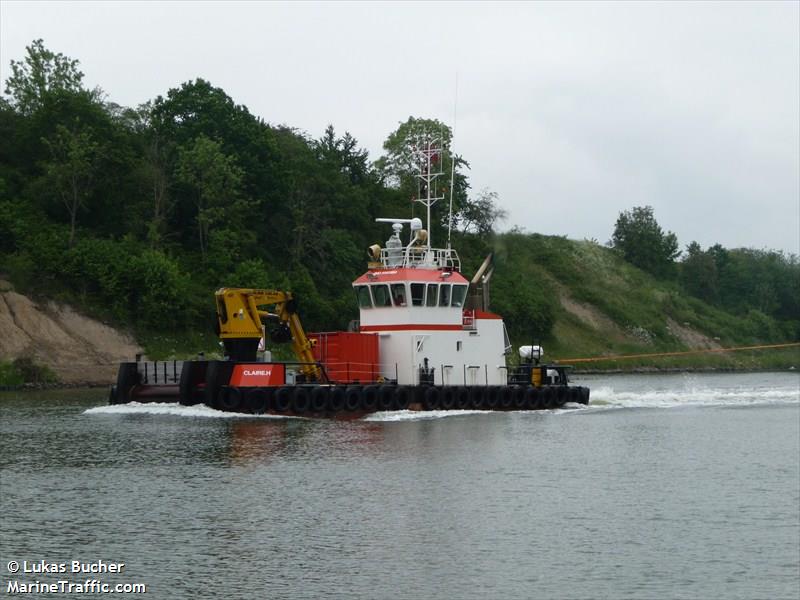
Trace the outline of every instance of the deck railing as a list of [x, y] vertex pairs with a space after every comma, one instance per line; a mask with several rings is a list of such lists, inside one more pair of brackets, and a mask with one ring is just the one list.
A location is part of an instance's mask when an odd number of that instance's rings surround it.
[[401, 268], [406, 267], [439, 268], [460, 271], [460, 259], [455, 249], [437, 248], [414, 247], [409, 249], [401, 248], [381, 248], [380, 258], [382, 268]]

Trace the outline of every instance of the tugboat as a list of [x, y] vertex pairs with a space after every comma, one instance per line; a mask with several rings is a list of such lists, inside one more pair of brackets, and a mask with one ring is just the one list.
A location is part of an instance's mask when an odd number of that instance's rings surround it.
[[[491, 254], [470, 281], [462, 275], [459, 254], [450, 246], [435, 248], [420, 218], [380, 218], [375, 221], [392, 225], [392, 233], [383, 248], [376, 244], [368, 249], [368, 271], [352, 282], [361, 317], [348, 330], [306, 334], [297, 313], [296, 299], [286, 291], [223, 288], [216, 293], [219, 333], [227, 359], [219, 361], [197, 360], [167, 363], [134, 362], [121, 364], [116, 385], [111, 390], [109, 403], [162, 401], [174, 397], [183, 405], [203, 403], [218, 410], [242, 413], [355, 418], [377, 411], [416, 410], [535, 410], [562, 407], [566, 402], [589, 404], [589, 388], [568, 385], [567, 366], [542, 363], [543, 349], [537, 344], [519, 348], [520, 366], [510, 372], [505, 360], [511, 348], [502, 317], [489, 311], [488, 284], [491, 277]], [[441, 148], [436, 139], [427, 138], [417, 146], [421, 197], [415, 200], [425, 206], [429, 225], [432, 205], [445, 197], [432, 195]], [[291, 341], [298, 362], [272, 362], [269, 352], [260, 352], [265, 338], [273, 342]], [[405, 225], [410, 230], [407, 242], [402, 239]]]

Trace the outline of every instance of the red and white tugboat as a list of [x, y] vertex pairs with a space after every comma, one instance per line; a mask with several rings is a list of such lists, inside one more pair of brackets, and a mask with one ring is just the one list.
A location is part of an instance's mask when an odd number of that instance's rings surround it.
[[[488, 311], [488, 283], [491, 273], [489, 257], [470, 282], [461, 274], [458, 254], [450, 246], [435, 248], [420, 219], [382, 218], [376, 221], [392, 225], [392, 233], [384, 247], [370, 246], [368, 271], [353, 282], [361, 319], [352, 331], [304, 334], [291, 293], [268, 290], [224, 289], [217, 291], [217, 315], [227, 359], [222, 361], [193, 360], [180, 363], [122, 363], [110, 403], [159, 401], [174, 396], [183, 404], [203, 403], [220, 410], [259, 414], [356, 417], [376, 411], [407, 410], [530, 410], [558, 408], [568, 402], [588, 404], [589, 388], [568, 386], [567, 366], [541, 364], [542, 351], [539, 346], [524, 346], [519, 349], [520, 366], [510, 372], [505, 360], [511, 346], [501, 317]], [[428, 224], [432, 206], [444, 197], [433, 194], [441, 149], [435, 139], [427, 138], [417, 146], [421, 197], [415, 200], [425, 206]], [[291, 341], [299, 362], [274, 362], [259, 355], [259, 343], [265, 336], [272, 341]]]

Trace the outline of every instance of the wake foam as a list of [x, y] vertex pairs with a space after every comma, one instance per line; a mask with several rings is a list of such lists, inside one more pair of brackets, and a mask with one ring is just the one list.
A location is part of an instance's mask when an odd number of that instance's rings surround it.
[[198, 418], [220, 418], [227, 419], [246, 418], [251, 419], [255, 418], [262, 419], [302, 419], [298, 417], [279, 415], [258, 415], [239, 413], [225, 412], [214, 409], [204, 405], [184, 406], [177, 403], [147, 403], [131, 402], [126, 404], [95, 407], [85, 410], [83, 414], [96, 415], [163, 415]]
[[749, 387], [727, 388], [693, 387], [665, 390], [650, 390], [644, 391], [616, 390], [611, 384], [592, 388], [589, 408], [667, 408], [697, 406], [736, 406], [800, 404], [800, 388], [785, 387], [775, 388], [759, 388]]
[[[615, 388], [614, 381], [606, 380], [591, 387], [590, 403], [588, 407], [580, 404], [568, 403], [560, 409], [533, 411], [507, 411], [527, 415], [565, 414], [599, 410], [656, 408], [661, 409], [698, 406], [742, 407], [764, 405], [800, 405], [800, 380], [785, 381], [779, 386], [763, 385], [718, 386], [697, 384], [691, 381], [671, 380], [672, 387], [661, 389], [648, 388], [646, 383], [641, 386], [644, 390], [630, 389], [632, 382], [621, 380], [621, 385]], [[194, 418], [249, 419], [304, 419], [304, 417], [277, 415], [258, 415], [224, 412], [203, 405], [185, 406], [175, 403], [144, 403], [132, 402], [127, 404], [93, 407], [83, 412], [88, 415], [163, 415]], [[475, 417], [498, 414], [498, 411], [476, 410], [453, 410], [413, 411], [405, 410], [373, 413], [361, 419], [370, 422], [403, 422], [469, 416]]]

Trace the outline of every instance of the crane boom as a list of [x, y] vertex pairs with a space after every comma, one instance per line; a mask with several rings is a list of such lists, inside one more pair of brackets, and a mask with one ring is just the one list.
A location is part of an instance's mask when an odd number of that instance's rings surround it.
[[[264, 334], [263, 321], [269, 319], [277, 320], [282, 328], [286, 328], [291, 339], [293, 350], [301, 364], [300, 368], [308, 380], [323, 381], [323, 374], [313, 355], [311, 342], [306, 335], [296, 309], [296, 300], [290, 292], [276, 290], [243, 288], [221, 288], [215, 293], [219, 331], [219, 335], [231, 360], [248, 361], [255, 361], [259, 341]], [[258, 308], [270, 306], [274, 307], [274, 313]]]

